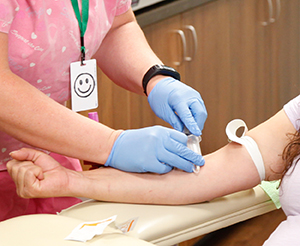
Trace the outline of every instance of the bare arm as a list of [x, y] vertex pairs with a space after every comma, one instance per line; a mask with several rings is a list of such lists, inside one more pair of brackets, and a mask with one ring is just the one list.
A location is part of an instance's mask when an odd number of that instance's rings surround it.
[[296, 130], [287, 116], [283, 109], [276, 114], [268, 120], [259, 125], [250, 131], [247, 135], [251, 136], [257, 143], [262, 154], [266, 171], [266, 180], [277, 180], [282, 178], [282, 173], [285, 168], [284, 162], [282, 158], [282, 154], [284, 149], [290, 141], [290, 137], [289, 134], [295, 134]]
[[[196, 203], [213, 199], [220, 196], [254, 187], [260, 182], [258, 173], [246, 149], [242, 146], [234, 143], [230, 143], [212, 154], [205, 156], [206, 164], [202, 167], [198, 175], [175, 170], [167, 174], [162, 175], [125, 173], [114, 169], [104, 168], [83, 172], [75, 172], [63, 168], [52, 159], [41, 159], [50, 157], [33, 150], [24, 150], [11, 155], [20, 160], [30, 160], [29, 162], [11, 161], [8, 166], [11, 175], [17, 184], [19, 195], [26, 197], [73, 196], [82, 196], [99, 200], [123, 202], [165, 204], [179, 204]], [[281, 174], [275, 173], [282, 170], [283, 164], [281, 153], [288, 142], [287, 133], [294, 133], [295, 129], [287, 117], [283, 110], [269, 120], [248, 132], [248, 134], [256, 140], [264, 160], [267, 180], [281, 179]], [[50, 172], [43, 170], [43, 165], [50, 162], [54, 165]], [[65, 178], [56, 178], [63, 173]], [[35, 156], [41, 156], [39, 163]]]
[[31, 85], [10, 71], [8, 63], [8, 41], [7, 34], [0, 33], [0, 106], [0, 130], [18, 139], [34, 146], [77, 158], [89, 160], [98, 163], [105, 163], [115, 139], [119, 133], [101, 124], [99, 124], [71, 111], [48, 97]]
[[[163, 175], [139, 174], [129, 174], [119, 173], [115, 170], [98, 170], [82, 173], [83, 177], [82, 181], [87, 182], [83, 187], [89, 187], [89, 189], [84, 191], [80, 195], [86, 194], [93, 199], [123, 202], [166, 204], [179, 204], [196, 203], [206, 201], [235, 192], [247, 189], [252, 188], [260, 183], [260, 179], [256, 168], [250, 156], [245, 147], [235, 143], [230, 143], [215, 152], [205, 156], [205, 165], [200, 169], [200, 173], [197, 175], [193, 173], [186, 174], [181, 171], [175, 170], [168, 174]], [[284, 163], [281, 156], [284, 148], [288, 144], [289, 140], [287, 134], [295, 132], [295, 129], [283, 110], [282, 110], [267, 121], [246, 133], [250, 136], [257, 142], [264, 161], [266, 172], [266, 180], [270, 181], [280, 179], [284, 168]], [[75, 194], [80, 190], [76, 188], [72, 190]], [[98, 187], [104, 188], [99, 192]], [[97, 176], [101, 174], [101, 179]]]
[[[115, 131], [101, 124], [98, 124], [69, 110], [52, 100], [25, 81], [11, 72], [8, 65], [7, 53], [8, 45], [7, 34], [0, 33], [0, 84], [1, 88], [0, 95], [0, 105], [6, 105], [0, 108], [0, 130], [30, 145], [73, 157], [86, 160], [97, 163], [105, 163], [115, 139], [119, 136], [120, 131]], [[143, 93], [141, 85], [143, 74], [154, 64], [161, 63], [149, 46], [140, 28], [136, 22], [133, 12], [130, 10], [126, 13], [116, 17], [112, 27], [95, 56], [98, 61], [98, 65], [118, 84], [126, 88], [141, 94]], [[160, 80], [161, 76], [156, 76], [151, 82]], [[147, 89], [151, 88], [150, 83]], [[47, 125], [47, 131], [44, 130]]]
[[[125, 13], [116, 17], [110, 30], [103, 41], [101, 46], [94, 57], [97, 59], [98, 65], [109, 78], [117, 84], [124, 88], [139, 94], [143, 95], [142, 83], [142, 79], [147, 70], [155, 64], [163, 64], [154, 53], [150, 47], [141, 29], [136, 21], [135, 17], [131, 9]], [[148, 94], [154, 86], [163, 76], [155, 76], [149, 83], [148, 89]]]

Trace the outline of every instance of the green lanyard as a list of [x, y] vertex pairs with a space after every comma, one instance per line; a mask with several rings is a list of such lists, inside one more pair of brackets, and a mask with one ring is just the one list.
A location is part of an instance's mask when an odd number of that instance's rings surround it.
[[82, 17], [79, 10], [78, 0], [71, 0], [72, 4], [76, 17], [77, 18], [80, 30], [81, 50], [81, 63], [83, 66], [83, 62], [85, 59], [85, 55], [84, 36], [85, 32], [87, 28], [88, 19], [89, 15], [89, 0], [82, 0]]

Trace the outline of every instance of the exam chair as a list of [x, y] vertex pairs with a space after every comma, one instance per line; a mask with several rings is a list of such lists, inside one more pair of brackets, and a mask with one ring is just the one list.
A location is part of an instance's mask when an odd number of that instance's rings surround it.
[[273, 202], [261, 186], [256, 186], [255, 188], [239, 192], [215, 199], [211, 201], [198, 204], [177, 206], [144, 205], [104, 202], [92, 200], [87, 200], [60, 212], [58, 215], [35, 215], [23, 216], [8, 220], [0, 223], [0, 245], [16, 245], [20, 244], [33, 246], [34, 245], [78, 245], [78, 242], [64, 241], [64, 239], [77, 225], [83, 222], [102, 220], [117, 214], [115, 224], [119, 224], [136, 217], [136, 224], [132, 231], [122, 235], [115, 225], [110, 225], [105, 231], [104, 235], [97, 236], [89, 242], [88, 240], [89, 245], [127, 245], [127, 241], [131, 246], [138, 245], [161, 245], [170, 246], [211, 232], [271, 211], [276, 209]]

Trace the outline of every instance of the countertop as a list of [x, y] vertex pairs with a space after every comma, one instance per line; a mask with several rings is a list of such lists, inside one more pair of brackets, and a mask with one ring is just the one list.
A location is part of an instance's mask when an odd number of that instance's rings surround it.
[[216, 0], [167, 0], [153, 6], [140, 10], [136, 11], [135, 13], [137, 21], [142, 28], [146, 26], [160, 21], [170, 17], [181, 13], [194, 8], [201, 5]]

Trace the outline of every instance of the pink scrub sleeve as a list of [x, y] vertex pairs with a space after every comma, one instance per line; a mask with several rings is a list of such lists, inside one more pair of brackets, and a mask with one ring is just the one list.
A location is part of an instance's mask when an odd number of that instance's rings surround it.
[[2, 0], [0, 4], [0, 31], [3, 32], [8, 33], [10, 26], [19, 7], [17, 1], [15, 0]]
[[131, 2], [133, 1], [129, 0], [119, 0], [119, 1], [116, 12], [116, 16], [120, 15], [126, 12], [131, 6]]

